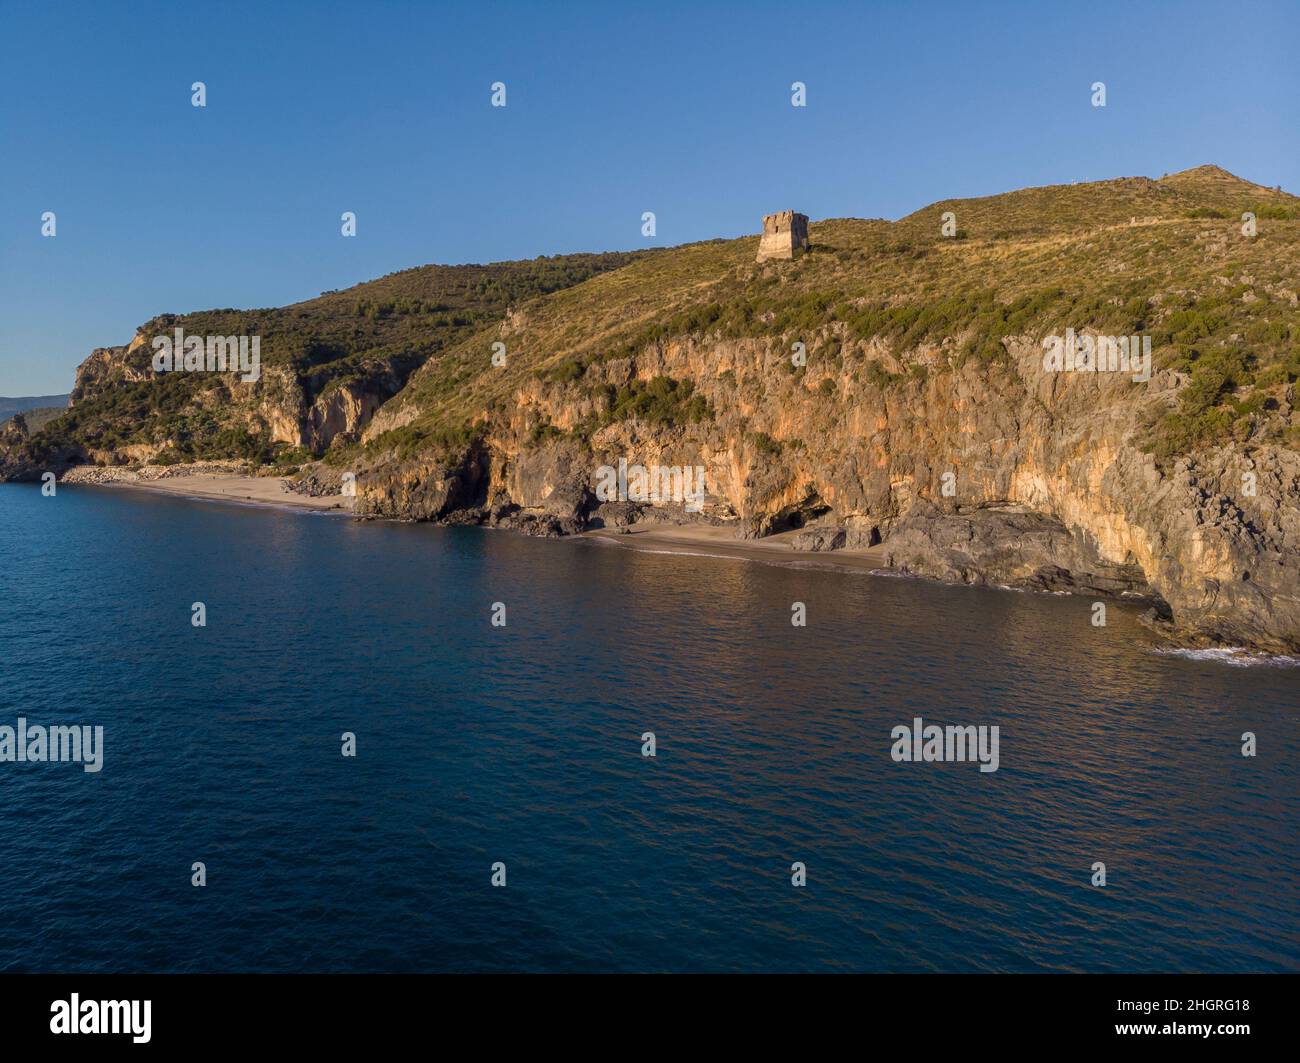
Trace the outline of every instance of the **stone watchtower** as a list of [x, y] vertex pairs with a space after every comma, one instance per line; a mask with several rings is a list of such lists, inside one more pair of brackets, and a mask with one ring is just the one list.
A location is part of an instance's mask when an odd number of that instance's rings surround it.
[[763, 230], [757, 257], [757, 262], [779, 259], [792, 259], [808, 249], [808, 219], [806, 215], [787, 210], [763, 217]]

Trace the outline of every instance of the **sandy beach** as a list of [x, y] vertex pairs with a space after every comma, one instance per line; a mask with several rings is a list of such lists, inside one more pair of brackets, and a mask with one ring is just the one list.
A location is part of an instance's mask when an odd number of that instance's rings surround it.
[[842, 549], [831, 552], [795, 551], [791, 544], [799, 531], [785, 532], [758, 540], [741, 540], [736, 537], [737, 527], [728, 525], [716, 526], [701, 524], [674, 525], [648, 524], [625, 530], [601, 529], [583, 533], [582, 537], [601, 539], [623, 547], [653, 552], [725, 557], [779, 564], [792, 564], [855, 570], [871, 570], [883, 567], [880, 546], [864, 549]]
[[201, 472], [153, 478], [125, 470], [117, 475], [102, 475], [110, 470], [94, 469], [95, 475], [77, 476], [77, 469], [63, 479], [67, 483], [147, 491], [185, 497], [216, 500], [249, 505], [263, 505], [323, 511], [334, 510], [344, 512], [351, 508], [344, 503], [352, 501], [339, 496], [313, 497], [283, 490], [280, 477], [255, 477], [223, 472]]
[[[650, 523], [626, 529], [600, 529], [582, 533], [579, 538], [598, 539], [616, 546], [650, 552], [730, 558], [778, 564], [810, 566], [862, 571], [882, 568], [881, 548], [836, 550], [832, 552], [795, 551], [791, 545], [798, 532], [791, 531], [756, 540], [741, 540], [736, 537], [737, 527], [728, 525], [687, 524], [679, 525]], [[253, 477], [226, 470], [165, 474], [156, 466], [142, 470], [93, 468], [72, 471], [65, 479], [67, 483], [138, 490], [241, 504], [345, 512], [351, 508], [341, 496], [312, 497], [283, 490], [280, 477]]]

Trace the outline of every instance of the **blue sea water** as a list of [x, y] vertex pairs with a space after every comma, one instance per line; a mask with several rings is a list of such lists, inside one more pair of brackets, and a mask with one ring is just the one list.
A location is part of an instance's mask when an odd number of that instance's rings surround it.
[[[1154, 654], [1131, 609], [1112, 604], [1106, 628], [1092, 627], [1090, 602], [738, 560], [651, 554], [593, 541], [539, 541], [504, 532], [351, 521], [340, 516], [232, 506], [109, 488], [0, 486], [0, 725], [78, 723], [105, 727], [104, 767], [0, 762], [0, 971], [1224, 971], [1300, 969], [1300, 667], [1246, 667]], [[1000, 726], [1000, 769], [892, 761], [890, 730], [918, 716], [927, 722]], [[808, 627], [790, 625], [792, 602], [806, 602]], [[1242, 732], [1258, 735], [1258, 757], [1241, 756]], [[341, 757], [342, 732], [357, 735], [357, 757]], [[207, 627], [191, 626], [191, 603], [206, 603]], [[1094, 861], [1107, 864], [1106, 888], [1090, 885]], [[495, 861], [507, 864], [507, 887], [489, 884]], [[807, 887], [791, 886], [793, 862], [807, 864]], [[657, 735], [657, 757], [640, 755], [644, 731]], [[506, 627], [490, 625], [493, 602], [506, 604]], [[206, 864], [207, 886], [191, 886], [193, 862]]]

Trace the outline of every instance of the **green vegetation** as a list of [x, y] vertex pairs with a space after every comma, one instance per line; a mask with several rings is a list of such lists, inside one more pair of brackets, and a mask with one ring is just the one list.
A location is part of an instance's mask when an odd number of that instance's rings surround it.
[[[815, 252], [793, 263], [755, 264], [756, 237], [709, 241], [640, 254], [576, 256], [491, 266], [421, 267], [279, 310], [213, 311], [150, 322], [151, 331], [182, 325], [189, 334], [261, 334], [264, 369], [290, 371], [263, 377], [262, 392], [298, 387], [304, 403], [353, 382], [388, 395], [402, 425], [365, 445], [370, 456], [463, 452], [527, 393], [560, 403], [588, 403], [583, 421], [566, 434], [544, 421], [531, 431], [532, 441], [587, 440], [601, 427], [624, 419], [705, 430], [736, 403], [745, 409], [796, 386], [827, 410], [857, 401], [863, 390], [943, 386], [937, 378], [957, 367], [987, 375], [991, 384], [1015, 379], [1006, 341], [1091, 329], [1105, 335], [1150, 335], [1156, 367], [1187, 374], [1175, 410], [1154, 403], [1145, 443], [1161, 460], [1250, 431], [1255, 438], [1292, 438], [1297, 430], [1270, 413], [1295, 401], [1300, 372], [1300, 275], [1300, 200], [1208, 166], [1157, 180], [1134, 177], [935, 203], [898, 221], [838, 219], [813, 224]], [[177, 375], [135, 384], [115, 381], [40, 432], [43, 446], [115, 447], [164, 439], [179, 459], [222, 454], [300, 465], [304, 455], [271, 447], [247, 407], [233, 419], [228, 383]], [[727, 370], [694, 380], [724, 343], [768, 361], [772, 376]], [[941, 236], [941, 215], [955, 213], [961, 240]], [[1258, 237], [1242, 236], [1239, 218], [1247, 210], [1259, 220]], [[351, 461], [361, 446], [330, 450], [330, 463]], [[491, 365], [491, 344], [506, 341], [508, 363]], [[795, 342], [807, 349], [807, 371], [788, 357]], [[637, 381], [649, 355], [664, 375]]]
[[689, 381], [679, 381], [660, 375], [647, 382], [636, 381], [617, 390], [612, 397], [607, 422], [633, 418], [650, 423], [680, 426], [700, 421], [712, 420], [714, 415], [708, 403], [702, 396], [694, 394], [694, 384]]
[[[1192, 397], [1166, 420], [1154, 412], [1147, 443], [1162, 458], [1242, 431], [1242, 421], [1270, 408], [1267, 389], [1295, 384], [1300, 324], [1289, 294], [1299, 289], [1300, 234], [1295, 197], [1249, 184], [1210, 166], [1158, 180], [1140, 178], [1045, 188], [933, 205], [896, 223], [843, 219], [813, 224], [817, 253], [789, 266], [755, 266], [753, 239], [693, 244], [635, 262], [540, 302], [511, 347], [528, 353], [505, 370], [486, 372], [482, 359], [485, 339], [476, 337], [425, 367], [398, 401], [415, 405], [420, 423], [435, 424], [507, 405], [529, 378], [588, 395], [653, 351], [669, 361], [685, 344], [702, 352], [724, 343], [759, 343], [778, 356], [778, 368], [798, 382], [806, 371], [789, 360], [790, 344], [803, 342], [819, 393], [827, 403], [852, 402], [855, 388], [914, 388], [951, 367], [973, 362], [989, 374], [1008, 371], [1008, 338], [1037, 341], [1068, 329], [1151, 337], [1156, 367], [1194, 374], [1198, 361], [1209, 356]], [[676, 405], [629, 391], [610, 398], [608, 418], [641, 417], [680, 424], [691, 420]], [[736, 391], [738, 378], [729, 371], [697, 384], [718, 402]], [[942, 238], [940, 215], [951, 208], [967, 239]], [[1262, 220], [1258, 238], [1245, 238], [1236, 219], [1249, 208]], [[1242, 356], [1218, 387], [1210, 368], [1234, 350]], [[890, 352], [903, 368], [891, 373], [874, 348]], [[745, 378], [760, 398], [769, 381]], [[929, 370], [913, 356], [924, 348]], [[590, 436], [591, 424], [573, 433]]]
[[535, 446], [547, 442], [564, 438], [565, 434], [562, 430], [548, 423], [540, 423], [534, 427], [530, 434], [530, 443]]
[[[41, 407], [27, 408], [20, 413], [29, 431], [36, 432], [52, 421], [63, 415], [66, 411], [66, 407], [61, 406], [57, 407]], [[12, 418], [12, 414], [8, 415], [0, 414], [0, 429]]]
[[[413, 370], [477, 330], [500, 321], [508, 309], [636, 261], [649, 252], [557, 256], [482, 266], [426, 266], [391, 274], [383, 278], [283, 308], [245, 311], [226, 309], [158, 317], [141, 327], [146, 338], [181, 328], [188, 335], [259, 336], [263, 379], [256, 389], [231, 375], [175, 373], [129, 382], [121, 373], [95, 386], [93, 393], [35, 435], [28, 449], [42, 456], [75, 449], [113, 450], [132, 445], [166, 443], [162, 460], [173, 462], [235, 457], [263, 463], [278, 460], [265, 423], [250, 428], [246, 421], [258, 411], [240, 408], [246, 398], [278, 397], [270, 370], [286, 368], [306, 404], [346, 383], [357, 383], [386, 396], [399, 388]], [[153, 352], [146, 342], [127, 359], [133, 369], [146, 372]], [[284, 395], [291, 409], [299, 403], [294, 395]]]
[[[1179, 395], [1179, 411], [1164, 416], [1147, 443], [1158, 458], [1166, 460], [1200, 445], [1224, 436], [1230, 431], [1235, 412], [1222, 404], [1222, 400], [1248, 380], [1245, 358], [1239, 353], [1214, 352], [1199, 359], [1192, 373], [1190, 382]], [[1242, 416], [1254, 411], [1249, 407], [1242, 407], [1235, 415]]]

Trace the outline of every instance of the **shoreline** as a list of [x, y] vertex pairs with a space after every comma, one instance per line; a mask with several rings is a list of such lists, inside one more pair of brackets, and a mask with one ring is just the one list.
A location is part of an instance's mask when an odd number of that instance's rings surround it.
[[636, 525], [626, 529], [597, 529], [581, 533], [573, 538], [597, 540], [641, 552], [736, 559], [797, 567], [813, 567], [846, 571], [871, 572], [885, 569], [881, 545], [866, 549], [842, 549], [833, 551], [799, 551], [792, 549], [790, 542], [799, 532], [791, 531], [753, 540], [737, 539], [734, 526], [701, 524], [656, 524]]
[[[749, 561], [785, 567], [806, 568], [923, 580], [927, 577], [892, 571], [883, 561], [883, 546], [831, 551], [795, 551], [789, 543], [799, 532], [794, 530], [755, 540], [736, 539], [734, 526], [697, 523], [664, 523], [651, 523], [622, 529], [599, 528], [564, 537], [562, 541], [593, 541], [638, 552]], [[257, 477], [225, 472], [200, 472], [144, 479], [132, 471], [122, 470], [122, 476], [64, 480], [72, 486], [123, 488], [183, 498], [259, 508], [355, 516], [339, 495], [316, 497], [283, 490], [280, 477]], [[1225, 666], [1299, 666], [1300, 657], [1244, 647], [1208, 646], [1154, 633], [1156, 640], [1152, 653]], [[1003, 587], [996, 589], [1032, 594], [1020, 588]], [[960, 586], [939, 580], [932, 581], [944, 586]]]
[[[643, 552], [749, 560], [775, 564], [865, 572], [883, 569], [882, 547], [828, 551], [795, 551], [789, 543], [799, 531], [784, 532], [756, 540], [736, 539], [735, 526], [698, 523], [661, 523], [638, 524], [626, 529], [598, 528], [567, 537], [575, 541], [598, 540]], [[75, 486], [133, 489], [172, 496], [250, 506], [354, 515], [340, 495], [310, 496], [283, 490], [280, 477], [254, 477], [231, 471], [200, 471], [144, 478], [130, 469], [108, 474], [97, 468], [94, 477], [74, 477], [59, 482]]]
[[205, 472], [145, 479], [138, 476], [107, 479], [76, 479], [61, 481], [71, 486], [137, 490], [176, 497], [268, 508], [283, 508], [350, 515], [351, 509], [343, 504], [340, 496], [315, 497], [290, 492], [281, 488], [281, 477], [251, 477], [243, 475]]

